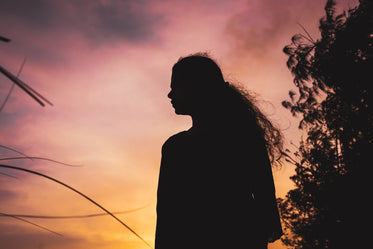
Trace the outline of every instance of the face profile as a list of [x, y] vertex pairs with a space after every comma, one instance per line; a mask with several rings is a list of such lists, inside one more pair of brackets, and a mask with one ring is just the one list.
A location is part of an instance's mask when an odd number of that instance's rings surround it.
[[170, 98], [171, 102], [172, 105], [175, 110], [175, 113], [181, 115], [191, 115], [193, 111], [192, 112], [193, 106], [192, 101], [193, 97], [192, 95], [193, 91], [192, 90], [187, 88], [186, 84], [181, 82], [181, 77], [177, 77], [179, 76], [177, 72], [173, 72], [172, 74], [171, 81], [171, 89], [167, 96]]
[[171, 89], [167, 96], [169, 97], [176, 114], [183, 115], [191, 115], [192, 117], [198, 115], [206, 115], [208, 112], [213, 110], [214, 101], [213, 100], [213, 96], [217, 94], [226, 85], [219, 67], [211, 60], [205, 57], [198, 58], [185, 58], [174, 65], [172, 71], [170, 88]]

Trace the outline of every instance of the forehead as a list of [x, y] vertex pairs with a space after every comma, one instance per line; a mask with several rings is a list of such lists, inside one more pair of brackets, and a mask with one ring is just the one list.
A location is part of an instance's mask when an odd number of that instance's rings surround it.
[[174, 70], [172, 71], [171, 80], [171, 87], [184, 87], [188, 85], [187, 83], [191, 80], [190, 78], [190, 74], [187, 73], [187, 72], [179, 70]]

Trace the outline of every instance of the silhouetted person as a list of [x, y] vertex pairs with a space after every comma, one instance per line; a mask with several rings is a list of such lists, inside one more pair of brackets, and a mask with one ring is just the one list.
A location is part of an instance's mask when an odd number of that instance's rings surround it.
[[254, 104], [252, 97], [236, 87], [225, 82], [221, 71], [215, 62], [203, 53], [182, 58], [172, 67], [171, 92], [168, 95], [177, 115], [191, 115], [193, 123], [192, 127], [169, 138], [163, 145], [158, 191], [156, 239], [155, 244], [156, 249], [175, 249], [186, 248], [190, 249], [225, 248], [267, 248], [267, 242], [276, 240], [282, 235], [282, 231], [277, 207], [270, 158], [274, 159], [281, 148], [282, 140], [280, 134]]

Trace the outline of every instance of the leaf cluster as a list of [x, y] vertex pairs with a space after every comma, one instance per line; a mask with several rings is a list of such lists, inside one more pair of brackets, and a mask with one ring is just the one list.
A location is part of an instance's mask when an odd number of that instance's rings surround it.
[[[368, 162], [372, 148], [372, 130], [373, 118], [370, 87], [373, 81], [373, 5], [372, 1], [360, 0], [359, 6], [336, 16], [335, 1], [328, 0], [325, 7], [325, 16], [321, 18], [319, 27], [321, 38], [315, 41], [303, 28], [306, 34], [297, 34], [292, 37], [291, 43], [282, 50], [288, 57], [287, 65], [294, 78], [293, 82], [299, 92], [289, 91], [290, 100], [283, 101], [282, 105], [294, 115], [303, 115], [298, 127], [304, 130], [307, 135], [295, 152], [285, 151], [286, 160], [296, 165], [296, 174], [291, 177], [296, 187], [288, 193], [285, 199], [278, 200], [287, 235], [283, 240], [284, 244], [298, 248], [340, 248], [343, 243], [348, 244], [357, 238], [360, 224], [356, 223], [360, 207], [355, 204], [361, 202], [367, 188]], [[345, 196], [348, 192], [354, 195], [348, 203]]]

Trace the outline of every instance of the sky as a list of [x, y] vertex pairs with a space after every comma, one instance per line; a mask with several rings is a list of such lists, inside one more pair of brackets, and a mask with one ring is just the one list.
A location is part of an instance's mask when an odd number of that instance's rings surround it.
[[[50, 100], [55, 105], [42, 107], [16, 87], [0, 116], [0, 144], [18, 150], [29, 156], [49, 158], [78, 166], [73, 167], [40, 160], [9, 160], [2, 163], [34, 170], [53, 177], [79, 190], [112, 212], [138, 210], [117, 215], [153, 246], [156, 217], [155, 208], [161, 146], [168, 137], [191, 126], [190, 117], [175, 115], [167, 95], [170, 89], [171, 67], [180, 57], [199, 52], [208, 52], [221, 67], [226, 81], [243, 86], [255, 94], [263, 111], [283, 132], [286, 144], [290, 149], [299, 142], [301, 132], [297, 129], [299, 118], [294, 118], [280, 103], [288, 98], [288, 92], [293, 89], [292, 76], [286, 66], [286, 55], [281, 51], [294, 34], [304, 32], [299, 23], [317, 40], [318, 36], [318, 21], [323, 16], [326, 0], [205, 0], [158, 0], [154, 1], [104, 0], [98, 1], [80, 0], [50, 1], [2, 0], [0, 11], [0, 34], [13, 40], [9, 43], [0, 43], [0, 65], [16, 75], [25, 57], [25, 63], [20, 78]], [[113, 249], [117, 248], [140, 249], [148, 246], [112, 218], [105, 216], [75, 219], [26, 219], [61, 234], [61, 236], [8, 216], [0, 216], [0, 244], [6, 249], [41, 248], [93, 248]], [[59, 216], [96, 214], [102, 211], [72, 191], [38, 176], [7, 169], [0, 169], [0, 213]], [[284, 197], [293, 186], [289, 178], [294, 172], [293, 165], [284, 163], [282, 167], [273, 169], [277, 196]], [[11, 81], [0, 75], [0, 104], [4, 100], [11, 86]], [[356, 6], [358, 0], [338, 0], [338, 12]], [[0, 148], [0, 158], [20, 156], [16, 153]], [[285, 248], [279, 241], [270, 245], [270, 249]]]

